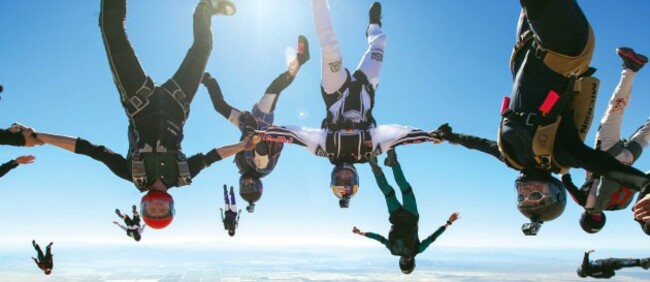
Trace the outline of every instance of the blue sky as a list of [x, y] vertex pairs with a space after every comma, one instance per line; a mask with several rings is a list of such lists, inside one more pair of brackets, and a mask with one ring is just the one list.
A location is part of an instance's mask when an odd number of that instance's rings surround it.
[[[382, 2], [388, 43], [374, 114], [378, 123], [410, 125], [430, 130], [447, 121], [458, 131], [495, 139], [501, 98], [510, 94], [511, 80], [508, 64], [520, 8], [518, 1], [386, 1]], [[0, 104], [0, 123], [7, 127], [16, 120], [41, 131], [80, 136], [118, 152], [127, 152], [127, 124], [107, 62], [97, 22], [100, 1], [39, 1], [2, 2], [0, 12], [0, 81], [5, 87]], [[221, 227], [218, 208], [222, 206], [221, 185], [235, 185], [239, 176], [231, 158], [203, 170], [190, 187], [172, 190], [178, 213], [172, 225], [163, 231], [146, 230], [140, 246], [161, 246], [192, 241], [216, 247], [234, 243], [244, 249], [264, 245], [316, 244], [340, 247], [361, 245], [382, 247], [374, 242], [351, 234], [352, 226], [384, 234], [390, 229], [384, 201], [367, 166], [359, 166], [361, 187], [348, 209], [340, 209], [328, 186], [331, 164], [296, 146], [287, 146], [274, 173], [264, 179], [265, 191], [253, 214], [243, 214], [236, 238], [229, 238]], [[585, 234], [578, 225], [580, 209], [570, 201], [562, 217], [545, 224], [537, 237], [524, 237], [519, 228], [526, 220], [516, 209], [513, 181], [517, 174], [488, 155], [447, 144], [422, 144], [398, 148], [399, 158], [419, 202], [421, 237], [430, 234], [456, 210], [463, 216], [422, 257], [434, 257], [436, 246], [486, 247], [631, 249], [646, 245], [648, 238], [640, 231], [629, 210], [608, 214], [608, 224], [598, 235]], [[131, 240], [110, 223], [115, 219], [114, 208], [128, 209], [142, 197], [132, 184], [118, 178], [99, 162], [52, 147], [18, 148], [3, 146], [0, 154], [1, 162], [23, 155], [36, 154], [36, 163], [17, 168], [0, 180], [0, 223], [0, 248], [29, 243], [33, 238], [44, 241], [120, 244]], [[324, 112], [320, 91], [320, 50], [311, 17], [310, 0], [248, 1], [236, 1], [239, 11], [234, 17], [213, 17], [214, 48], [206, 70], [219, 80], [226, 99], [234, 106], [247, 110], [260, 98], [270, 81], [286, 69], [285, 48], [295, 45], [298, 34], [305, 34], [311, 43], [312, 59], [303, 67], [292, 85], [282, 93], [276, 112], [276, 123], [319, 127]], [[174, 74], [192, 41], [191, 15], [197, 1], [161, 1], [146, 0], [128, 2], [127, 33], [146, 72], [159, 84]], [[592, 63], [602, 84], [596, 111], [598, 120], [620, 76], [620, 61], [614, 51], [617, 46], [631, 46], [641, 53], [650, 54], [650, 18], [631, 15], [631, 11], [650, 11], [650, 3], [639, 0], [611, 1], [580, 1], [598, 39]], [[201, 86], [192, 105], [192, 111], [185, 128], [184, 151], [189, 155], [236, 142], [240, 132], [213, 110], [206, 90]], [[330, 0], [334, 28], [340, 42], [345, 66], [354, 69], [366, 48], [367, 9], [373, 1]], [[622, 135], [630, 135], [648, 116], [650, 77], [645, 68], [636, 77], [631, 106], [627, 109]], [[650, 159], [644, 155], [635, 165], [643, 171], [650, 169]], [[592, 145], [596, 124], [586, 142]], [[584, 172], [575, 170], [573, 179], [580, 179]]]

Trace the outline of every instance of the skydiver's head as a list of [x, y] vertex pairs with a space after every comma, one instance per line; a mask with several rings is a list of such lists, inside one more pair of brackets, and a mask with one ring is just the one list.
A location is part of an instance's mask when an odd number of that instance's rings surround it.
[[576, 271], [578, 276], [584, 278], [586, 278], [588, 275], [584, 272], [582, 268], [578, 268]]
[[415, 259], [412, 257], [407, 257], [401, 256], [399, 262], [399, 266], [401, 270], [402, 273], [407, 274], [411, 274], [415, 267]]
[[532, 169], [532, 170], [523, 170], [515, 182], [515, 186], [517, 194], [517, 208], [523, 215], [529, 218], [544, 221], [549, 221], [558, 217], [562, 214], [566, 204], [566, 193], [563, 184], [557, 179], [551, 176], [550, 172]]
[[605, 214], [601, 212], [597, 213], [591, 213], [585, 210], [581, 215], [579, 222], [581, 227], [585, 232], [590, 233], [596, 233], [600, 231], [604, 227], [606, 220]]
[[336, 164], [332, 171], [331, 176], [331, 188], [334, 194], [340, 199], [339, 203], [341, 208], [345, 208], [349, 207], [349, 200], [354, 196], [358, 189], [359, 179], [354, 165], [346, 163], [339, 163], [341, 164]]
[[158, 190], [150, 190], [141, 200], [141, 212], [144, 222], [152, 228], [157, 229], [162, 229], [169, 225], [172, 221], [175, 213], [173, 197], [166, 192]]
[[136, 242], [139, 242], [141, 239], [141, 234], [140, 236], [139, 232], [135, 231], [137, 232], [134, 232], [133, 237]]
[[228, 235], [232, 237], [235, 235], [235, 230], [233, 229], [229, 229], [228, 231]]
[[255, 202], [260, 199], [263, 191], [262, 181], [257, 177], [253, 175], [248, 173], [243, 173], [239, 180], [240, 187], [239, 192], [241, 197], [249, 203], [249, 204], [246, 208], [248, 212], [254, 212]]
[[44, 272], [46, 275], [50, 275], [51, 273], [51, 269], [50, 268], [46, 268], [44, 271]]

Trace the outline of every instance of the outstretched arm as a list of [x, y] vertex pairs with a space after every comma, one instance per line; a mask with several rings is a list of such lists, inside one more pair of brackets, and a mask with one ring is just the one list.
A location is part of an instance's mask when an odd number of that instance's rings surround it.
[[201, 82], [208, 90], [214, 109], [228, 120], [237, 127], [239, 127], [239, 119], [241, 111], [229, 105], [224, 99], [223, 94], [219, 85], [216, 79], [211, 76], [209, 72], [205, 72]]
[[7, 172], [21, 164], [28, 164], [33, 162], [35, 158], [34, 156], [30, 155], [26, 156], [21, 156], [4, 164], [0, 167], [0, 177], [4, 176]]
[[442, 125], [436, 130], [430, 133], [438, 141], [433, 141], [435, 142], [448, 141], [453, 144], [459, 144], [469, 149], [477, 150], [493, 156], [503, 162], [503, 158], [499, 150], [497, 142], [495, 141], [475, 136], [456, 133], [453, 132], [451, 127], [447, 123]]
[[122, 155], [113, 152], [109, 149], [103, 146], [98, 146], [93, 144], [82, 138], [60, 135], [44, 133], [37, 133], [39, 139], [48, 144], [67, 150], [71, 152], [88, 156], [103, 163], [116, 175], [128, 181], [132, 181], [131, 173], [128, 168], [127, 161]]
[[453, 212], [455, 213], [452, 213], [447, 221], [443, 226], [439, 227], [437, 231], [436, 231], [425, 239], [425, 240], [421, 242], [419, 246], [418, 253], [421, 253], [425, 251], [429, 246], [432, 243], [450, 226], [458, 219], [460, 218], [460, 216], [458, 212]]
[[31, 128], [15, 122], [12, 126], [5, 130], [0, 130], [0, 144], [19, 146], [32, 147], [38, 145], [44, 145], [43, 141], [38, 138], [33, 134], [34, 130]]
[[369, 130], [372, 137], [373, 148], [381, 147], [381, 152], [384, 152], [401, 145], [425, 143], [435, 141], [428, 132], [423, 131], [423, 130], [408, 126], [394, 125], [380, 125]]
[[311, 152], [322, 157], [327, 157], [325, 150], [325, 143], [327, 134], [326, 130], [321, 129], [293, 126], [273, 126], [266, 129], [266, 130], [262, 135], [262, 140], [264, 141], [276, 143], [286, 143], [299, 145], [307, 148]]
[[247, 135], [244, 139], [237, 143], [222, 147], [213, 149], [206, 154], [199, 153], [189, 158], [188, 163], [191, 177], [194, 178], [202, 170], [208, 167], [212, 164], [225, 158], [227, 158], [244, 150], [253, 150], [261, 138], [257, 135]]
[[378, 234], [370, 232], [364, 232], [359, 229], [355, 226], [354, 226], [352, 231], [353, 233], [358, 235], [363, 236], [376, 240], [387, 247], [388, 249], [388, 240], [384, 237]]
[[116, 221], [113, 221], [113, 223], [123, 230], [126, 231], [128, 231], [128, 228], [127, 227], [120, 224]]

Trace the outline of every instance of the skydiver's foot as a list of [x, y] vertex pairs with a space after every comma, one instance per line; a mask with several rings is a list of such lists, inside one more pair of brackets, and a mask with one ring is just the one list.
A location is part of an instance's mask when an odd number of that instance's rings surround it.
[[115, 209], [115, 212], [121, 219], [123, 216], [120, 211], [119, 209]]
[[650, 269], [650, 258], [642, 258], [644, 259], [640, 259], [640, 265], [643, 269], [648, 270], [646, 269]]
[[132, 211], [133, 213], [137, 213], [137, 209], [136, 205], [132, 205]]
[[644, 55], [638, 54], [631, 48], [627, 47], [620, 47], [615, 50], [618, 55], [622, 60], [622, 66], [635, 72], [639, 70], [648, 62], [648, 58]]
[[382, 16], [381, 14], [382, 12], [382, 8], [380, 3], [378, 2], [374, 2], [371, 6], [369, 10], [369, 24], [378, 24], [381, 28], [382, 24], [381, 20]]
[[32, 240], [32, 244], [35, 249], [37, 245], [36, 246], [35, 240]]
[[51, 242], [45, 247], [50, 248], [51, 248], [51, 247], [53, 244], [53, 242]]
[[299, 35], [298, 40], [297, 51], [296, 58], [300, 66], [301, 65], [302, 65], [310, 59], [309, 45], [308, 41], [306, 37], [302, 35]]
[[381, 19], [382, 18], [381, 14], [382, 10], [381, 5], [379, 2], [374, 2], [371, 6], [369, 10], [369, 25], [367, 29], [366, 30], [366, 37], [368, 37], [368, 30], [371, 24], [378, 24], [381, 28], [382, 24]]
[[219, 15], [230, 16], [236, 13], [236, 8], [234, 4], [234, 3], [229, 0], [202, 0], [202, 2], [205, 2], [211, 5], [213, 11], [213, 15]]
[[395, 152], [394, 149], [391, 149], [387, 151], [387, 156], [384, 162], [384, 165], [390, 167], [394, 167], [397, 163], [397, 157]]

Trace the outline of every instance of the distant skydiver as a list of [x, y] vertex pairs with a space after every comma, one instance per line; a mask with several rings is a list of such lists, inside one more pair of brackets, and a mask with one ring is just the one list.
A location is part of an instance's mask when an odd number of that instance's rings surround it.
[[[616, 51], [622, 62], [623, 68], [619, 83], [610, 99], [608, 108], [603, 117], [596, 135], [595, 148], [609, 153], [624, 164], [631, 165], [639, 158], [644, 148], [646, 148], [650, 139], [650, 118], [628, 139], [621, 139], [621, 128], [624, 112], [630, 101], [633, 82], [636, 73], [647, 63], [648, 58], [640, 54], [635, 53], [633, 49], [625, 47], [619, 47]], [[604, 210], [621, 210], [628, 207], [636, 191], [623, 186], [612, 180], [591, 173], [580, 189], [573, 185], [570, 174], [562, 175], [562, 182], [579, 205], [585, 208], [580, 219], [580, 224], [584, 231], [590, 233], [596, 233], [604, 227], [606, 220]], [[644, 223], [643, 230], [650, 236], [650, 229]]]
[[140, 216], [137, 210], [136, 205], [133, 205], [132, 208], [133, 218], [131, 218], [127, 215], [121, 213], [119, 209], [114, 210], [118, 216], [124, 220], [125, 226], [121, 225], [116, 221], [112, 222], [126, 232], [127, 236], [132, 237], [136, 241], [140, 241], [143, 230], [144, 231], [146, 224], [141, 224], [140, 220]]
[[646, 270], [650, 268], [650, 257], [641, 259], [623, 258], [615, 258], [599, 259], [591, 261], [589, 259], [589, 254], [595, 251], [593, 250], [589, 250], [584, 253], [582, 265], [576, 270], [578, 275], [583, 278], [589, 277], [596, 278], [605, 278], [607, 279], [615, 276], [615, 270], [627, 267], [641, 267]]
[[205, 155], [197, 154], [188, 158], [182, 152], [183, 127], [188, 116], [191, 102], [199, 86], [209, 54], [212, 48], [211, 19], [212, 15], [231, 15], [235, 13], [235, 5], [227, 0], [201, 0], [194, 11], [194, 41], [183, 62], [172, 78], [161, 85], [156, 85], [144, 72], [127, 37], [125, 29], [126, 9], [126, 0], [103, 0], [101, 4], [99, 22], [113, 76], [120, 94], [122, 104], [129, 118], [129, 152], [126, 158], [109, 150], [103, 146], [97, 146], [81, 138], [57, 135], [40, 134], [39, 138], [49, 144], [80, 154], [86, 155], [104, 163], [118, 176], [134, 183], [138, 190], [148, 193], [141, 199], [141, 215], [149, 227], [157, 229], [163, 228], [170, 224], [174, 215], [173, 198], [166, 192], [169, 188], [188, 185], [199, 172], [213, 163], [243, 150], [253, 148], [258, 138], [247, 137], [237, 144], [212, 150]]
[[33, 155], [28, 155], [26, 156], [22, 156], [18, 157], [15, 159], [1, 165], [0, 166], [0, 177], [4, 176], [7, 173], [12, 169], [17, 167], [18, 165], [25, 164], [29, 164], [33, 162], [35, 158]]
[[50, 275], [53, 268], [53, 256], [51, 252], [51, 247], [53, 243], [54, 242], [50, 242], [46, 247], [46, 252], [44, 256], [43, 253], [39, 245], [33, 239], [32, 244], [33, 246], [37, 252], [37, 258], [32, 257], [32, 258], [37, 265], [46, 275]]
[[[204, 74], [202, 82], [208, 89], [215, 110], [241, 130], [243, 139], [247, 133], [246, 126], [261, 130], [267, 129], [274, 121], [274, 112], [280, 93], [292, 83], [300, 68], [310, 58], [307, 38], [301, 35], [298, 39], [297, 53], [294, 61], [289, 65], [289, 69], [281, 74], [270, 83], [261, 99], [253, 107], [252, 112], [242, 111], [231, 106], [225, 100], [217, 80], [211, 77], [209, 73]], [[279, 159], [284, 143], [260, 142], [254, 149], [240, 152], [236, 154], [235, 161], [241, 175], [239, 182], [239, 193], [249, 204], [246, 208], [248, 212], [254, 212], [255, 202], [259, 200], [263, 191], [263, 186], [260, 179], [273, 171]]]
[[224, 229], [229, 231], [227, 232], [231, 237], [235, 235], [235, 232], [238, 226], [239, 218], [241, 214], [241, 210], [238, 211], [236, 205], [234, 190], [232, 186], [230, 188], [230, 201], [226, 184], [223, 188], [224, 190], [225, 212], [223, 208], [220, 208], [221, 214], [221, 218], [224, 225]]
[[438, 228], [439, 229], [421, 242], [418, 235], [418, 229], [419, 215], [415, 198], [412, 188], [405, 178], [395, 152], [393, 149], [388, 151], [388, 156], [385, 161], [386, 166], [392, 167], [394, 178], [399, 187], [402, 194], [403, 204], [400, 204], [396, 198], [394, 188], [388, 184], [387, 180], [382, 170], [377, 163], [377, 157], [374, 156], [368, 159], [380, 190], [383, 194], [385, 198], [389, 215], [389, 220], [392, 225], [387, 239], [379, 234], [370, 232], [363, 232], [354, 226], [352, 232], [378, 241], [389, 249], [392, 255], [400, 256], [399, 265], [402, 272], [409, 275], [415, 268], [415, 256], [420, 253], [424, 252], [448, 227], [460, 217], [457, 212], [451, 214], [446, 224]]
[[320, 157], [327, 157], [334, 166], [331, 175], [331, 190], [340, 199], [339, 204], [341, 208], [348, 208], [351, 197], [357, 192], [359, 181], [354, 163], [366, 163], [369, 157], [381, 154], [387, 150], [399, 145], [434, 141], [427, 132], [411, 127], [395, 125], [383, 125], [377, 126], [372, 111], [375, 101], [375, 92], [378, 86], [386, 42], [386, 37], [381, 28], [381, 5], [377, 2], [373, 3], [369, 11], [369, 24], [366, 30], [366, 35], [369, 46], [357, 68], [352, 74], [343, 65], [339, 43], [333, 31], [328, 0], [312, 0], [313, 17], [322, 52], [322, 70], [321, 93], [326, 107], [327, 115], [322, 124], [322, 129], [309, 128], [293, 126], [269, 127], [263, 137], [264, 141], [290, 143], [306, 147], [311, 152]]
[[642, 197], [650, 192], [650, 178], [639, 170], [621, 163], [608, 153], [590, 148], [583, 143], [591, 123], [599, 80], [591, 76], [595, 70], [589, 67], [594, 46], [594, 36], [588, 21], [575, 0], [552, 0], [548, 1], [520, 0], [523, 10], [520, 17], [517, 43], [511, 57], [511, 68], [514, 80], [512, 95], [504, 100], [498, 134], [498, 142], [467, 135], [452, 133], [449, 126], [440, 127], [441, 138], [492, 155], [509, 166], [521, 172], [515, 183], [518, 196], [518, 210], [532, 221], [521, 227], [525, 235], [535, 235], [544, 221], [552, 220], [561, 215], [566, 204], [565, 186], [551, 174], [565, 172], [570, 167], [578, 167], [608, 178], [636, 190], [641, 190]]

